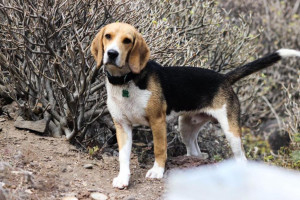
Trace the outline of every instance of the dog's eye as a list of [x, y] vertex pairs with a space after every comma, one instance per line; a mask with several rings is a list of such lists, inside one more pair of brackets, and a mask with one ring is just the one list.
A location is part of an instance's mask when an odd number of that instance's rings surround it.
[[123, 41], [124, 44], [128, 44], [131, 43], [131, 40], [127, 38], [126, 37]]
[[106, 34], [105, 37], [107, 39], [111, 39], [111, 35], [110, 34]]

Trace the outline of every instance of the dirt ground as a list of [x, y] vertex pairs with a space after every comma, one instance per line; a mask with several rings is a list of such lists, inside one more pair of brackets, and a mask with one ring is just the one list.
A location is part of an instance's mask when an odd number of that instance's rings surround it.
[[[13, 127], [13, 121], [5, 120], [1, 120], [0, 127], [0, 200], [5, 199], [44, 199], [42, 200], [59, 199], [75, 196], [79, 199], [93, 199], [89, 196], [95, 192], [101, 193], [105, 195], [110, 199], [148, 199], [164, 199], [166, 178], [160, 180], [153, 180], [145, 179], [145, 174], [152, 165], [140, 166], [137, 156], [133, 154], [131, 160], [131, 172], [132, 172], [130, 185], [127, 190], [119, 190], [112, 187], [112, 179], [118, 174], [118, 158], [115, 156], [105, 156], [104, 154], [100, 160], [91, 159], [87, 153], [82, 152], [62, 138], [43, 137], [25, 130], [19, 130]], [[167, 178], [169, 172], [178, 167], [187, 167], [194, 166], [195, 162], [182, 157], [168, 160], [168, 169], [165, 176]], [[93, 169], [87, 169], [83, 166], [87, 164], [91, 164]], [[202, 161], [202, 163], [196, 162], [196, 165], [207, 164], [208, 161]]]

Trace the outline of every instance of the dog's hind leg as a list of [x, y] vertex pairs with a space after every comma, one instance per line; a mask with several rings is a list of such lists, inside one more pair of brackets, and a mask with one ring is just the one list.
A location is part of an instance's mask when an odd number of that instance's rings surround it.
[[207, 113], [212, 115], [220, 123], [221, 127], [224, 132], [233, 152], [235, 158], [239, 161], [245, 161], [247, 160], [242, 146], [241, 137], [241, 131], [239, 121], [239, 104], [235, 102], [236, 103], [232, 103], [229, 105], [225, 104], [221, 107], [222, 108], [209, 110]]
[[206, 115], [204, 114], [195, 114], [193, 115], [181, 115], [179, 118], [179, 129], [182, 139], [182, 140], [186, 147], [187, 151], [187, 156], [194, 156], [201, 157], [205, 160], [207, 158], [207, 154], [203, 153], [201, 153], [198, 143], [197, 139], [198, 137], [199, 131], [202, 125], [203, 125], [211, 119]]

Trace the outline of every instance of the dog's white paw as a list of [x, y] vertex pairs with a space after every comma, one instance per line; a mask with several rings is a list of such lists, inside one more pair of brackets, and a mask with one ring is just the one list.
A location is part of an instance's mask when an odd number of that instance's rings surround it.
[[129, 175], [125, 174], [119, 174], [118, 177], [114, 178], [113, 181], [113, 187], [121, 189], [124, 189], [128, 187], [129, 183], [130, 175], [128, 174]]
[[164, 170], [164, 168], [162, 167], [160, 167], [155, 163], [153, 167], [147, 172], [146, 177], [147, 178], [155, 179], [159, 179], [163, 178]]

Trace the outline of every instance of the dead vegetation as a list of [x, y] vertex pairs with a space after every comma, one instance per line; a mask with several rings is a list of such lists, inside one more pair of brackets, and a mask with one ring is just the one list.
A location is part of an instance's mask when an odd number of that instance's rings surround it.
[[[81, 143], [84, 139], [95, 121], [113, 131], [112, 124], [105, 103], [105, 95], [103, 76], [101, 72], [96, 69], [91, 57], [89, 49], [91, 41], [99, 29], [108, 22], [121, 21], [130, 23], [136, 26], [146, 39], [150, 46], [153, 58], [165, 65], [187, 65], [205, 67], [209, 67], [218, 71], [241, 65], [255, 50], [251, 42], [253, 38], [249, 33], [249, 24], [241, 17], [239, 27], [223, 20], [222, 11], [212, 1], [198, 2], [184, 1], [177, 3], [154, 1], [145, 3], [135, 2], [97, 1], [93, 0], [85, 1], [80, 0], [74, 1], [39, 1], [35, 2], [27, 1], [11, 0], [0, 4], [2, 21], [1, 26], [1, 83], [5, 88], [5, 94], [11, 97], [18, 105], [22, 111], [23, 117], [28, 120], [44, 120], [48, 129], [48, 134], [56, 137], [65, 135], [68, 140], [75, 138]], [[246, 56], [237, 56], [241, 54]]]
[[[99, 29], [107, 23], [120, 21], [132, 24], [142, 33], [151, 49], [151, 57], [164, 65], [188, 65], [209, 68], [223, 73], [257, 57], [283, 47], [299, 49], [299, 0], [286, 2], [270, 0], [259, 2], [252, 0], [218, 2], [214, 1], [194, 1], [190, 0], [180, 1], [105, 1], [89, 0], [61, 1], [63, 0], [41, 1], [1, 0], [0, 5], [0, 47], [0, 75], [1, 97], [10, 98], [16, 102], [24, 119], [30, 121], [44, 120], [46, 129], [45, 134], [57, 137], [64, 136], [69, 140], [76, 141], [84, 148], [98, 146], [101, 151], [114, 140], [114, 128], [105, 104], [106, 94], [101, 70], [97, 71], [89, 50], [91, 41]], [[288, 133], [293, 142], [292, 152], [299, 152], [299, 60], [290, 59], [239, 82], [236, 86], [242, 105], [242, 121], [245, 134], [256, 135], [263, 133], [262, 139], [266, 139], [275, 129], [283, 133]], [[219, 160], [229, 154], [224, 137], [208, 123], [200, 134], [201, 148], [210, 154], [211, 158]], [[168, 126], [169, 150], [170, 155], [183, 155], [185, 150], [180, 145], [175, 123]], [[136, 139], [146, 144], [145, 148], [141, 148], [141, 155], [148, 154], [151, 138], [150, 129], [141, 127], [136, 130]], [[262, 159], [270, 155], [270, 151], [257, 151], [246, 143], [246, 149], [252, 158]], [[274, 122], [274, 128], [270, 131], [262, 130], [264, 123]]]
[[[254, 159], [264, 159], [268, 162], [274, 162], [278, 165], [299, 169], [300, 157], [299, 144], [300, 120], [299, 98], [299, 87], [300, 63], [299, 59], [290, 58], [284, 60], [272, 67], [260, 72], [260, 74], [252, 76], [237, 84], [242, 85], [243, 89], [239, 91], [239, 96], [241, 101], [243, 117], [242, 119], [245, 129], [244, 134], [250, 134], [246, 137], [251, 137], [252, 144], [246, 144], [248, 153], [252, 155]], [[258, 47], [257, 56], [266, 54], [281, 48], [300, 49], [300, 36], [299, 25], [300, 0], [284, 1], [267, 0], [258, 2], [253, 0], [245, 0], [241, 1], [231, 0], [233, 1], [222, 2], [220, 6], [232, 11], [231, 12], [231, 17], [237, 16], [244, 13], [247, 21], [249, 15], [252, 14], [251, 34], [257, 34], [258, 29], [263, 28], [257, 41]], [[264, 141], [271, 135], [288, 135], [291, 140], [291, 145], [287, 148], [283, 148], [278, 154], [270, 152], [269, 145]], [[254, 150], [255, 145], [259, 150]], [[259, 135], [257, 139], [253, 135]]]

